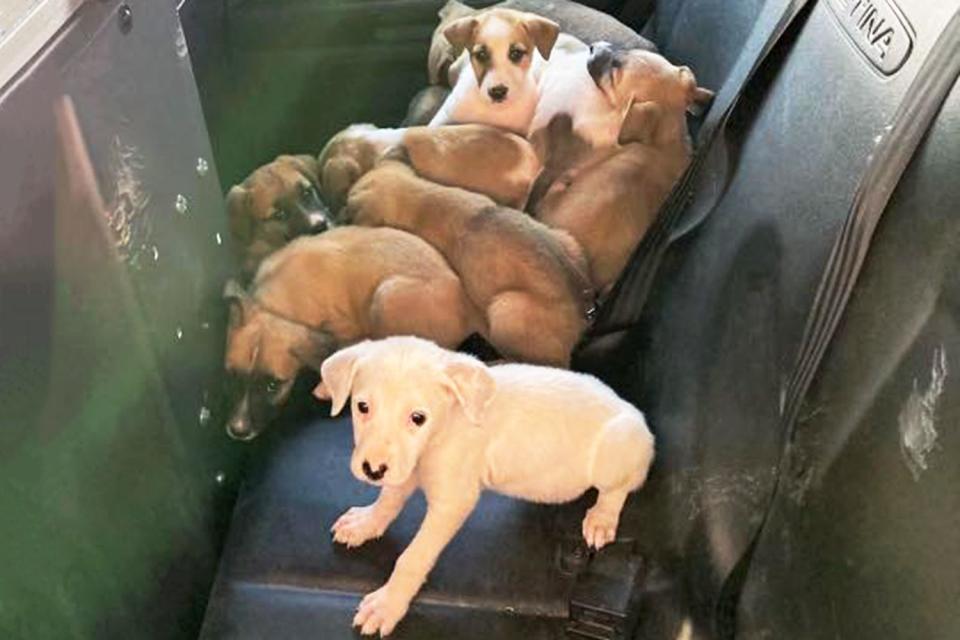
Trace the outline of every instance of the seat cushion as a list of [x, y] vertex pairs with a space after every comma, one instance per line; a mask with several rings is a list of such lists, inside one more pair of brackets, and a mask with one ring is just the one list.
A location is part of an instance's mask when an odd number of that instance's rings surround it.
[[[202, 634], [202, 638], [303, 638], [305, 633], [324, 638], [354, 637], [350, 625], [352, 614], [362, 595], [380, 586], [389, 576], [396, 558], [416, 532], [425, 511], [424, 498], [418, 493], [383, 538], [352, 550], [333, 543], [328, 529], [338, 516], [349, 507], [373, 502], [377, 490], [354, 479], [347, 468], [353, 440], [349, 421], [319, 419], [267, 433], [237, 503]], [[461, 638], [548, 638], [560, 636], [567, 612], [571, 578], [558, 567], [558, 509], [487, 494], [443, 555], [396, 633], [398, 638], [456, 637]]]

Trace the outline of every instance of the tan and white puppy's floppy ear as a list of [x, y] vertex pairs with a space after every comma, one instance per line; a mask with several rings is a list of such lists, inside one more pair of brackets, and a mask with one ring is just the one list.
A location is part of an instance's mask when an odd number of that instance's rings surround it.
[[477, 18], [472, 16], [467, 16], [453, 21], [444, 29], [443, 34], [447, 39], [453, 48], [455, 57], [463, 50], [472, 45], [479, 22]]
[[714, 92], [698, 86], [696, 78], [690, 68], [686, 66], [680, 66], [679, 73], [682, 81], [686, 87], [688, 95], [687, 100], [687, 111], [694, 116], [699, 116], [706, 112], [712, 102], [714, 96]]
[[459, 355], [454, 355], [444, 367], [443, 372], [446, 379], [446, 387], [451, 391], [467, 417], [472, 423], [477, 424], [481, 422], [484, 411], [496, 392], [496, 383], [483, 363], [471, 357]]
[[351, 393], [354, 379], [359, 359], [369, 351], [371, 343], [368, 339], [352, 346], [336, 352], [325, 360], [320, 369], [322, 383], [332, 403], [331, 410], [331, 417], [339, 414]]
[[532, 14], [527, 14], [523, 24], [540, 54], [545, 60], [549, 58], [560, 32], [560, 28], [558, 24], [546, 18]]

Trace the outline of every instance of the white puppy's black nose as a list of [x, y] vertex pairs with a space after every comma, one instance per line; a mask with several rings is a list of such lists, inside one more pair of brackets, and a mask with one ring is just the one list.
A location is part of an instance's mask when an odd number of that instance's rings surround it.
[[498, 103], [503, 101], [506, 99], [508, 92], [508, 88], [504, 85], [496, 85], [492, 87], [488, 90], [488, 94], [493, 101]]
[[370, 480], [377, 481], [383, 478], [388, 468], [386, 464], [380, 464], [376, 471], [372, 468], [368, 461], [364, 461], [362, 464], [362, 471]]

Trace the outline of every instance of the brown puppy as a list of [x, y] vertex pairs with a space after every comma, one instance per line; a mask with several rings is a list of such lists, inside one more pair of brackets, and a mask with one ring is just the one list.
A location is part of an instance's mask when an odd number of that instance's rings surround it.
[[265, 427], [288, 398], [298, 372], [306, 367], [318, 371], [325, 358], [336, 350], [367, 338], [378, 338], [393, 335], [414, 335], [426, 338], [453, 349], [474, 331], [484, 332], [476, 312], [465, 295], [460, 281], [440, 254], [426, 242], [411, 234], [388, 228], [343, 227], [314, 237], [299, 238], [269, 257], [260, 268], [249, 293], [236, 284], [228, 284], [224, 294], [231, 304], [224, 365], [235, 381], [236, 404], [226, 429], [232, 438], [250, 440]]
[[298, 236], [325, 230], [329, 226], [328, 213], [318, 197], [318, 166], [316, 160], [310, 156], [281, 155], [271, 162], [253, 171], [242, 183], [231, 188], [226, 198], [231, 232], [245, 278], [251, 277], [264, 258]]
[[419, 177], [409, 165], [392, 160], [385, 160], [359, 181], [348, 196], [345, 218], [356, 224], [372, 226], [387, 225], [410, 231], [425, 239], [442, 253], [460, 276], [468, 296], [485, 315], [489, 342], [506, 358], [564, 367], [568, 366], [572, 349], [585, 327], [592, 296], [585, 260], [579, 246], [566, 232], [552, 230], [515, 210], [499, 207], [488, 197], [457, 188], [439, 185]]
[[[532, 213], [549, 226], [566, 230], [581, 244], [587, 257], [594, 286], [602, 293], [607, 291], [621, 272], [635, 247], [652, 223], [675, 183], [683, 174], [690, 162], [691, 148], [685, 114], [710, 98], [712, 93], [697, 86], [695, 78], [688, 68], [672, 66], [655, 53], [610, 50], [602, 56], [604, 64], [592, 68], [597, 85], [617, 101], [626, 90], [622, 81], [624, 74], [634, 73], [643, 79], [632, 84], [630, 91], [641, 91], [654, 99], [631, 105], [622, 124], [618, 147], [597, 152], [588, 160], [561, 175], [533, 207]], [[630, 66], [643, 66], [643, 72]]]
[[322, 193], [333, 211], [340, 211], [349, 190], [358, 179], [369, 171], [388, 149], [400, 150], [419, 175], [439, 184], [459, 187], [487, 195], [499, 203], [517, 208], [524, 208], [532, 184], [540, 170], [540, 163], [531, 145], [520, 136], [485, 125], [462, 125], [438, 128], [415, 127], [404, 129], [379, 129], [371, 125], [353, 125], [332, 138], [320, 155]]

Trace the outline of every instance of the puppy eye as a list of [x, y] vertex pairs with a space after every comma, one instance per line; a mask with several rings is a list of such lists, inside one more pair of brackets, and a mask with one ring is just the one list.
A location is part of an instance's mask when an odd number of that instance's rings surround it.
[[485, 63], [489, 61], [490, 56], [488, 50], [485, 48], [479, 48], [473, 52], [473, 55], [476, 60], [481, 63]]
[[288, 212], [284, 209], [279, 207], [274, 209], [270, 217], [272, 220], [281, 221], [286, 221], [289, 216]]
[[369, 413], [369, 405], [363, 401], [358, 401], [357, 404], [357, 409], [361, 414], [365, 414]]
[[419, 427], [424, 425], [427, 421], [427, 417], [424, 413], [419, 411], [414, 411], [410, 417], [411, 421], [414, 425]]
[[269, 377], [264, 380], [263, 385], [266, 392], [271, 395], [276, 393], [279, 389], [283, 382], [277, 378]]
[[313, 193], [313, 186], [308, 182], [300, 182], [300, 198], [302, 199], [314, 194]]
[[521, 62], [526, 52], [522, 49], [514, 47], [511, 47], [509, 51], [508, 56], [509, 60], [514, 63], [518, 63]]

